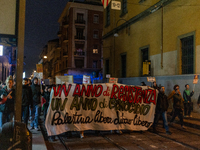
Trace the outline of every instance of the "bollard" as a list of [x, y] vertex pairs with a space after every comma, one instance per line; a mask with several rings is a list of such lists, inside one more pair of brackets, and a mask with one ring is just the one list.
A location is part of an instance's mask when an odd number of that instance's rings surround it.
[[15, 122], [8, 122], [4, 124], [3, 123], [2, 130], [0, 132], [0, 149], [3, 150], [12, 150], [16, 149], [27, 150], [32, 150], [32, 133], [27, 129], [26, 124], [19, 122], [13, 121]]

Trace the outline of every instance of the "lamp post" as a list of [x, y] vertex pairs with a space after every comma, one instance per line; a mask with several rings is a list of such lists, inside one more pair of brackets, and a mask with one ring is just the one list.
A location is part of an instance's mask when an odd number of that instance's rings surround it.
[[[127, 32], [129, 36], [130, 34], [130, 26], [127, 20], [126, 20], [122, 18], [120, 19], [116, 22], [116, 25], [113, 36], [114, 36], [114, 41], [113, 50], [114, 48], [113, 57], [113, 65], [114, 63], [113, 67], [114, 69], [115, 61], [115, 52], [116, 48], [115, 50], [115, 45], [116, 41], [115, 38], [119, 36], [118, 32], [119, 28], [118, 30], [117, 26], [120, 21], [125, 21], [126, 30], [126, 34]], [[113, 72], [114, 74], [115, 76], [116, 74], [115, 70], [116, 70], [115, 68]], [[127, 30], [127, 25], [128, 27], [128, 33]]]
[[[116, 28], [114, 35], [114, 37], [118, 37], [119, 35], [118, 36], [118, 31], [117, 26], [119, 22], [123, 20], [124, 22], [125, 20], [126, 26], [126, 31], [128, 34], [129, 36], [130, 34], [130, 26], [127, 20], [126, 20], [122, 18], [120, 19], [116, 22], [116, 26], [115, 30]], [[127, 25], [128, 27], [128, 32], [127, 29]]]

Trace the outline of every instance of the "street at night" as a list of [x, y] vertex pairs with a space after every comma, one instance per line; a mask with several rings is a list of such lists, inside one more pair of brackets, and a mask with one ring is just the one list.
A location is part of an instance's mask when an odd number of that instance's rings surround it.
[[[111, 133], [111, 131], [103, 131], [99, 132], [95, 131], [85, 131], [85, 137], [82, 139], [80, 139], [79, 132], [71, 132], [71, 134], [67, 132], [56, 137], [54, 142], [50, 138], [45, 138], [49, 150], [54, 150], [58, 149], [63, 150], [67, 149], [72, 150], [84, 149], [85, 150], [95, 149], [99, 150], [102, 149], [119, 150], [117, 149], [124, 150], [146, 150], [163, 149], [180, 150], [184, 149], [185, 150], [200, 149], [200, 143], [199, 145], [200, 135], [200, 118], [197, 113], [193, 113], [194, 117], [193, 119], [189, 118], [184, 120], [187, 128], [186, 129], [182, 129], [177, 119], [174, 124], [169, 126], [170, 130], [172, 133], [171, 135], [167, 135], [162, 125], [162, 120], [160, 120], [158, 127], [158, 133], [153, 133], [152, 128], [147, 131], [123, 131], [123, 134], [119, 134], [115, 132]], [[46, 133], [43, 130], [44, 138]], [[170, 118], [170, 115], [167, 116]]]
[[99, 150], [103, 149], [110, 150], [152, 150], [156, 149], [163, 150], [193, 150], [200, 149], [200, 86], [199, 82], [200, 70], [200, 0], [41, 0], [0, 0], [0, 127], [0, 150]]

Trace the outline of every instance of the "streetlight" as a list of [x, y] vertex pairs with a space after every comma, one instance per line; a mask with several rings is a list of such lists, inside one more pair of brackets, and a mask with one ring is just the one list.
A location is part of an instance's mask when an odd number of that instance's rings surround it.
[[[121, 22], [122, 20], [125, 21], [125, 25], [122, 24], [120, 28], [123, 29], [121, 28], [126, 27], [126, 34], [127, 32], [129, 36], [130, 34], [130, 26], [127, 20], [120, 18], [122, 19], [120, 19], [116, 22], [116, 26], [114, 32], [114, 36], [113, 34], [114, 38], [114, 42], [113, 49], [114, 50], [112, 56], [113, 54], [112, 58], [113, 60], [113, 64], [115, 64], [115, 47], [116, 49], [115, 45], [116, 41], [115, 42], [115, 37], [118, 37], [119, 36], [118, 32], [119, 28], [118, 30], [117, 26], [120, 20]], [[114, 68], [113, 72], [115, 76], [116, 75], [115, 72], [116, 71]], [[128, 33], [127, 30], [127, 26], [128, 28]]]
[[122, 19], [119, 19], [116, 23], [116, 30], [114, 34], [114, 37], [118, 37], [119, 36], [118, 32], [117, 25], [119, 22], [120, 21], [122, 20], [125, 21], [126, 25], [126, 33], [127, 31], [127, 25], [128, 27], [128, 35], [130, 35], [130, 26], [128, 22], [127, 24], [127, 20], [120, 18]]
[[42, 57], [45, 59], [47, 59], [47, 56]]

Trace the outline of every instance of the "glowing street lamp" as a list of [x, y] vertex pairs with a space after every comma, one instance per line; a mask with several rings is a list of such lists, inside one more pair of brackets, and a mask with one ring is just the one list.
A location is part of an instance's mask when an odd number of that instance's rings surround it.
[[42, 57], [45, 59], [47, 59], [47, 56]]

